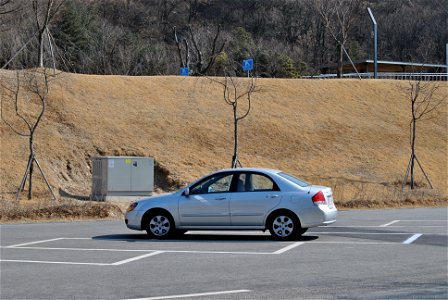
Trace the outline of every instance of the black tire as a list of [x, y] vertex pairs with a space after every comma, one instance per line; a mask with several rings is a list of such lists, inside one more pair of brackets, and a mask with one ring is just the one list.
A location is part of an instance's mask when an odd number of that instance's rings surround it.
[[302, 235], [308, 231], [308, 228], [300, 228], [299, 233], [299, 235]]
[[173, 232], [173, 236], [175, 236], [177, 238], [182, 238], [183, 236], [187, 231], [188, 230], [181, 229], [177, 229]]
[[269, 230], [272, 237], [277, 240], [293, 240], [299, 238], [306, 228], [304, 229], [301, 228], [300, 222], [297, 217], [293, 214], [285, 211], [275, 213], [272, 217], [269, 218], [267, 226]]
[[164, 211], [156, 211], [149, 216], [146, 220], [146, 231], [149, 237], [159, 239], [165, 239], [171, 237], [175, 231], [175, 225], [173, 219], [170, 214]]

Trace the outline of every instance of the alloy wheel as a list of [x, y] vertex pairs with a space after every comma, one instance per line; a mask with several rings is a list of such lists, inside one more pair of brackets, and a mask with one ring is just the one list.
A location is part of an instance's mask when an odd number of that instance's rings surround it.
[[170, 220], [166, 217], [162, 215], [156, 215], [151, 218], [149, 225], [149, 229], [153, 235], [158, 237], [162, 237], [166, 235], [170, 232], [171, 226]]
[[281, 215], [276, 217], [273, 221], [272, 225], [272, 229], [276, 236], [283, 238], [289, 237], [293, 232], [294, 230], [294, 222], [290, 217], [283, 215]]

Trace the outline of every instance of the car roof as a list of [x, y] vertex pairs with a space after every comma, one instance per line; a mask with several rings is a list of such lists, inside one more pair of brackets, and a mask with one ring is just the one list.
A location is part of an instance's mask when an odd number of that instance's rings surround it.
[[274, 174], [281, 172], [280, 170], [265, 168], [247, 167], [243, 168], [237, 168], [223, 169], [215, 172], [213, 173], [228, 172], [260, 172]]

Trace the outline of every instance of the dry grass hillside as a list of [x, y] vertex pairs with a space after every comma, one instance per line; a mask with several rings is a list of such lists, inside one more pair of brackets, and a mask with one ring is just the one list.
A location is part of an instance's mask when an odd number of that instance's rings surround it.
[[[448, 151], [447, 104], [448, 86], [443, 82], [438, 96], [445, 97], [444, 103], [431, 118], [418, 124], [417, 154], [436, 190], [427, 189], [420, 171], [415, 171], [421, 188], [418, 193], [401, 193], [401, 184], [410, 155], [409, 140], [410, 103], [403, 89], [409, 83], [405, 81], [381, 80], [321, 80], [257, 79], [256, 84], [261, 90], [254, 95], [250, 115], [240, 123], [240, 137], [239, 158], [244, 166], [279, 168], [314, 183], [332, 186], [339, 207], [369, 207], [447, 204], [447, 157]], [[52, 185], [66, 193], [87, 196], [91, 190], [91, 158], [100, 155], [126, 155], [153, 156], [156, 162], [156, 184], [161, 191], [168, 191], [207, 173], [230, 166], [232, 151], [232, 110], [223, 100], [221, 86], [207, 78], [181, 77], [139, 77], [82, 75], [62, 73], [52, 82], [46, 114], [36, 134], [37, 156]], [[15, 134], [1, 121], [1, 201], [13, 200], [26, 166], [28, 151], [27, 139]], [[50, 197], [36, 172], [36, 198]], [[1, 82], [8, 82], [16, 73], [9, 71], [1, 71]]]

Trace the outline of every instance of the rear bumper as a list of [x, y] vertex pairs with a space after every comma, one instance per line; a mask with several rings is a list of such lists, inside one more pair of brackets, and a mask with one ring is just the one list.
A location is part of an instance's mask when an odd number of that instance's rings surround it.
[[329, 208], [327, 205], [320, 205], [315, 207], [306, 209], [301, 211], [299, 215], [302, 227], [305, 228], [320, 226], [324, 226], [332, 224], [336, 222], [337, 212], [336, 207]]

